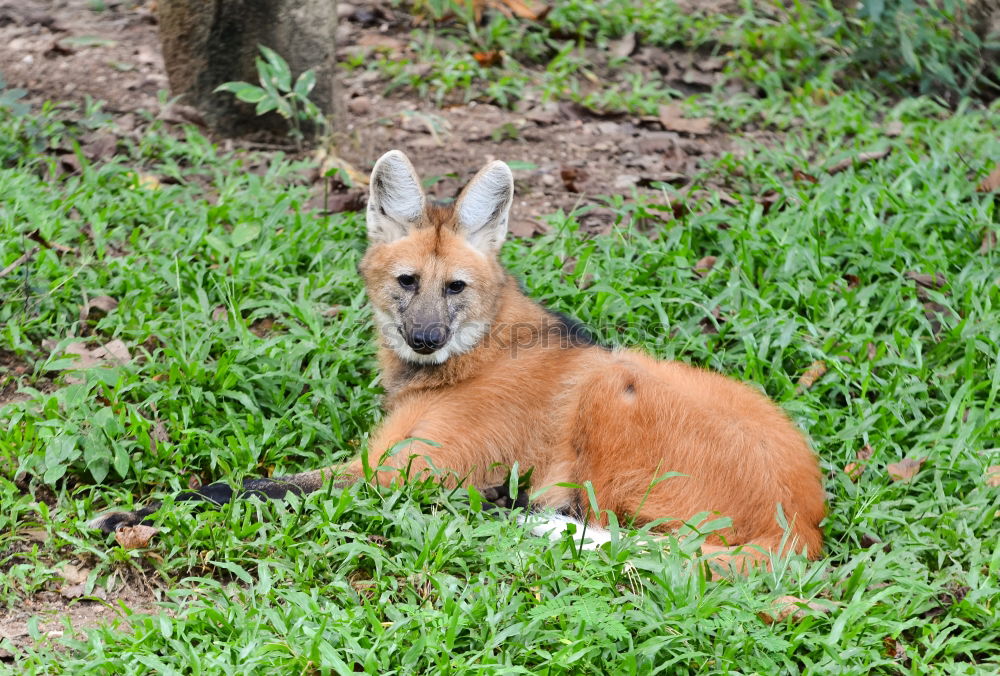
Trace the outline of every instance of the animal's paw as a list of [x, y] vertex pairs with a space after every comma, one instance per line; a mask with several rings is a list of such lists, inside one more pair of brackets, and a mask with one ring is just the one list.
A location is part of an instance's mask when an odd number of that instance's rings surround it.
[[142, 524], [148, 525], [151, 523], [145, 518], [152, 514], [159, 508], [159, 504], [155, 503], [147, 506], [139, 510], [128, 512], [119, 511], [106, 513], [99, 516], [89, 522], [91, 528], [99, 529], [106, 534], [115, 532], [120, 528]]
[[504, 485], [487, 488], [481, 491], [484, 500], [495, 508], [500, 509], [526, 508], [530, 505], [527, 490], [520, 489], [516, 496], [512, 497], [509, 492], [508, 485]]

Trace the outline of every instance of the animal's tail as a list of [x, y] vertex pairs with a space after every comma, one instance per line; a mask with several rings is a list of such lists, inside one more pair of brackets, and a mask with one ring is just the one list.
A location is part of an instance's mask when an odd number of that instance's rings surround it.
[[[328, 470], [317, 470], [278, 478], [254, 478], [244, 479], [241, 488], [237, 490], [225, 482], [216, 482], [193, 491], [187, 491], [177, 494], [174, 501], [203, 501], [218, 505], [225, 504], [235, 499], [255, 496], [262, 499], [280, 500], [290, 493], [302, 495], [318, 490], [323, 484], [326, 477], [332, 473]], [[118, 511], [102, 514], [91, 521], [90, 526], [101, 530], [106, 533], [110, 533], [122, 527], [140, 524], [151, 525], [150, 517], [160, 508], [160, 503], [154, 502], [137, 510], [129, 512]]]
[[[241, 489], [236, 490], [227, 482], [217, 482], [192, 491], [185, 491], [177, 495], [174, 501], [202, 501], [217, 505], [227, 504], [235, 499], [255, 496], [261, 499], [280, 500], [291, 494], [302, 495], [314, 492], [331, 482], [335, 488], [342, 488], [356, 481], [357, 477], [347, 474], [339, 474], [335, 468], [328, 468], [275, 478], [244, 478]], [[152, 525], [150, 517], [158, 511], [161, 505], [156, 501], [134, 511], [116, 511], [103, 514], [90, 521], [90, 526], [110, 534], [120, 528], [139, 524]], [[528, 509], [528, 493], [522, 488], [516, 496], [509, 496], [507, 485], [482, 490], [486, 508], [505, 510], [517, 508]]]

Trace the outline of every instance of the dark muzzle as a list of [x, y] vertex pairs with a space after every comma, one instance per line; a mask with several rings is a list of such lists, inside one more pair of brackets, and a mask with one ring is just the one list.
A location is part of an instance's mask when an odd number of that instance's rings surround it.
[[432, 353], [443, 347], [447, 342], [449, 338], [449, 333], [447, 327], [442, 324], [432, 324], [424, 326], [415, 326], [408, 334], [406, 338], [408, 344], [417, 354], [427, 355]]

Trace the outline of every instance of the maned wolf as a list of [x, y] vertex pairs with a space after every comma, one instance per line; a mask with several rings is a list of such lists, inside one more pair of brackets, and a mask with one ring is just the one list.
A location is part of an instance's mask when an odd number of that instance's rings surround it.
[[[388, 415], [369, 443], [372, 460], [411, 437], [439, 443], [438, 447], [414, 440], [384, 462], [387, 467], [448, 470], [450, 483], [462, 481], [484, 491], [505, 483], [510, 465], [531, 468], [535, 504], [586, 519], [588, 498], [580, 489], [556, 485], [591, 482], [600, 508], [641, 523], [663, 518], [663, 529], [674, 528], [698, 514], [715, 513], [731, 518], [731, 526], [716, 532], [702, 549], [740, 568], [792, 549], [816, 558], [821, 552], [824, 497], [817, 460], [802, 435], [776, 405], [754, 389], [716, 373], [678, 363], [657, 360], [639, 352], [598, 347], [583, 327], [530, 301], [497, 259], [505, 237], [514, 188], [511, 170], [500, 160], [488, 164], [469, 182], [452, 208], [428, 204], [413, 166], [402, 152], [393, 150], [380, 157], [372, 172], [367, 213], [368, 249], [360, 264], [381, 341], [379, 356]], [[246, 479], [242, 493], [277, 498], [288, 492], [312, 492], [329, 479], [345, 484], [365, 476], [361, 460], [278, 479]], [[107, 531], [140, 521], [157, 509], [155, 505], [136, 512], [103, 514], [93, 524]], [[223, 482], [178, 497], [227, 502], [234, 491]], [[399, 477], [399, 472], [377, 472], [376, 480], [387, 484]], [[668, 472], [680, 474], [654, 484], [654, 480]], [[734, 556], [737, 545], [755, 545]], [[788, 534], [779, 523], [779, 512], [785, 516]]]

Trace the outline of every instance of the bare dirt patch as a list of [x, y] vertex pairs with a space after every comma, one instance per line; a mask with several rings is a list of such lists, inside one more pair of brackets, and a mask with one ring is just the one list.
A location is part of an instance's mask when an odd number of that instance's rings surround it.
[[[38, 593], [26, 599], [15, 608], [8, 610], [0, 610], [0, 643], [7, 641], [15, 648], [37, 648], [46, 645], [58, 647], [58, 640], [65, 637], [82, 638], [87, 630], [103, 625], [121, 626], [126, 615], [125, 608], [136, 614], [159, 614], [165, 610], [156, 605], [156, 597], [150, 593], [127, 588], [101, 599], [86, 598], [68, 599], [58, 592], [47, 591]], [[13, 653], [0, 647], [0, 664], [13, 659]], [[29, 624], [33, 619], [42, 638], [38, 642], [32, 637]]]
[[0, 54], [0, 69], [9, 85], [25, 88], [33, 100], [82, 101], [87, 97], [107, 102], [106, 110], [115, 113], [157, 109], [157, 92], [168, 87], [156, 35], [156, 19], [151, 8], [153, 2], [108, 2], [105, 11], [93, 11], [88, 0], [0, 0], [0, 40], [6, 47]]
[[0, 349], [0, 407], [29, 399], [28, 395], [20, 391], [21, 387], [28, 383], [34, 388], [42, 392], [51, 392], [56, 388], [56, 384], [50, 379], [44, 376], [36, 377], [32, 376], [34, 367], [30, 361], [18, 357], [15, 353]]
[[[596, 214], [583, 221], [584, 231], [605, 232], [613, 225], [600, 211], [600, 195], [662, 194], [654, 185], [671, 185], [681, 190], [705, 160], [737, 149], [727, 131], [696, 124], [693, 133], [667, 129], [678, 120], [664, 122], [657, 116], [602, 115], [573, 104], [536, 101], [530, 93], [513, 111], [475, 101], [439, 107], [409, 91], [385, 95], [387, 82], [377, 71], [361, 70], [340, 73], [347, 114], [342, 126], [348, 138], [336, 152], [365, 173], [380, 154], [393, 147], [409, 152], [424, 177], [438, 179], [431, 190], [438, 198], [451, 198], [479, 166], [494, 158], [515, 162], [518, 196], [511, 232], [522, 237], [545, 231], [544, 215], [592, 204]], [[175, 122], [194, 122], [198, 119], [176, 106], [164, 109], [157, 96], [168, 84], [159, 48], [155, 2], [143, 0], [108, 2], [97, 12], [87, 0], [0, 0], [0, 40], [9, 47], [0, 53], [0, 69], [9, 85], [27, 89], [32, 102], [102, 100], [122, 134], [141, 134], [143, 123], [135, 114], [145, 110]], [[404, 53], [415, 18], [400, 10], [342, 3], [338, 50], [341, 54], [382, 49], [388, 40]], [[704, 90], [719, 77], [718, 66], [689, 54], [637, 45], [627, 71], [643, 70], [682, 90]], [[594, 54], [596, 71], [609, 78], [623, 76], [606, 67], [608, 54]], [[341, 200], [339, 208], [358, 208], [356, 201]]]
[[18, 392], [20, 377], [31, 371], [29, 365], [21, 360], [12, 352], [0, 350], [0, 407], [8, 404], [26, 400], [27, 396]]
[[[19, 600], [10, 608], [3, 607], [12, 600], [2, 598], [0, 608], [0, 663], [13, 660], [14, 654], [10, 649], [50, 646], [59, 649], [62, 638], [82, 639], [87, 630], [103, 625], [118, 626], [127, 615], [137, 614], [144, 615], [172, 612], [157, 605], [162, 598], [162, 583], [153, 571], [121, 566], [116, 572], [100, 579], [108, 586], [96, 585], [88, 589], [87, 582], [92, 573], [93, 558], [88, 555], [74, 555], [64, 548], [56, 552], [42, 554], [43, 559], [55, 574], [42, 589]], [[34, 556], [37, 547], [44, 546], [48, 539], [47, 530], [40, 528], [20, 529], [18, 537], [9, 540], [4, 550], [0, 552], [0, 575], [9, 575], [12, 568]]]

